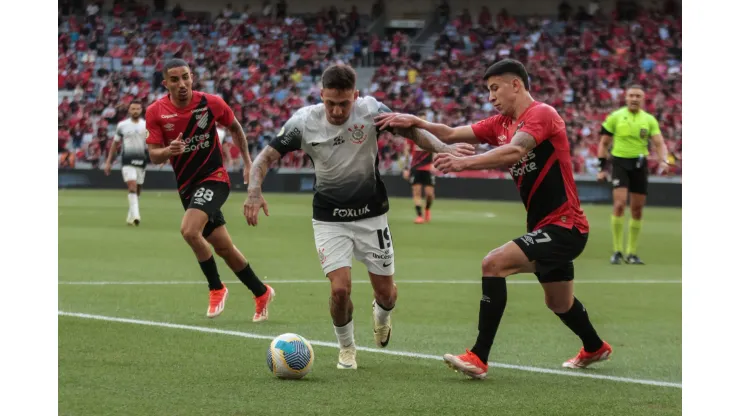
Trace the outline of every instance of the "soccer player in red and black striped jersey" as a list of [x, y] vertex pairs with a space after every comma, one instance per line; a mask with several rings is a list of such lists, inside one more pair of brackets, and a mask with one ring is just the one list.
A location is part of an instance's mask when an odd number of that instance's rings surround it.
[[[432, 172], [433, 166], [433, 154], [422, 149], [412, 140], [407, 139], [405, 150], [405, 157], [408, 159], [410, 153], [411, 158], [409, 163], [403, 174], [404, 179], [409, 180], [412, 188], [412, 196], [415, 206], [417, 216], [414, 222], [417, 224], [422, 224], [431, 221], [431, 207], [435, 197], [434, 190], [435, 178]], [[426, 200], [424, 214], [422, 217], [422, 195]], [[418, 115], [423, 121], [424, 115]]]
[[445, 354], [444, 360], [454, 369], [474, 378], [486, 378], [489, 353], [507, 302], [506, 277], [519, 273], [535, 273], [544, 290], [546, 305], [583, 341], [583, 347], [575, 357], [563, 363], [564, 367], [581, 368], [609, 358], [612, 348], [598, 336], [590, 321], [585, 308], [573, 294], [574, 260], [584, 250], [590, 227], [581, 208], [572, 170], [569, 145], [564, 122], [555, 109], [548, 105], [534, 100], [529, 93], [529, 78], [523, 64], [507, 58], [494, 64], [484, 74], [490, 101], [501, 113], [471, 125], [453, 128], [423, 121], [411, 115], [382, 115], [375, 120], [382, 127], [421, 128], [429, 131], [445, 142], [488, 143], [498, 147], [481, 155], [462, 157], [440, 154], [435, 159], [435, 167], [446, 173], [472, 169], [491, 169], [507, 167], [519, 191], [527, 213], [527, 233], [489, 252], [482, 264], [482, 296], [479, 313], [479, 335], [473, 348], [462, 355]]
[[227, 104], [220, 97], [192, 90], [193, 77], [189, 65], [181, 59], [171, 59], [163, 68], [163, 85], [170, 93], [148, 107], [146, 115], [147, 141], [151, 160], [155, 163], [163, 163], [169, 159], [175, 173], [180, 197], [185, 212], [181, 225], [182, 236], [192, 249], [208, 282], [210, 293], [207, 317], [214, 318], [223, 312], [229, 289], [221, 282], [211, 248], [222, 258], [238, 277], [253, 293], [256, 305], [253, 321], [260, 322], [268, 319], [268, 306], [274, 296], [274, 290], [260, 281], [242, 253], [235, 247], [225, 226], [225, 221], [221, 208], [226, 201], [230, 192], [230, 181], [222, 157], [222, 151], [215, 123], [227, 126], [241, 152], [245, 164], [244, 177], [246, 183], [251, 165], [247, 141], [242, 127]]

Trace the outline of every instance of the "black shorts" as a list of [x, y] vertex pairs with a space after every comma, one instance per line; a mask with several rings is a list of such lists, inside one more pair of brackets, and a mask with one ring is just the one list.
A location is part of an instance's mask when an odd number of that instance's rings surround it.
[[625, 158], [613, 157], [612, 164], [612, 184], [614, 189], [619, 188], [627, 187], [629, 192], [638, 194], [647, 195], [648, 179], [649, 172], [647, 165], [647, 158]]
[[206, 238], [217, 228], [226, 224], [221, 208], [226, 201], [230, 192], [230, 188], [227, 183], [214, 181], [206, 181], [193, 187], [194, 191], [188, 196], [181, 195], [181, 200], [185, 210], [192, 209], [197, 209], [205, 212], [208, 216], [208, 222], [204, 228], [202, 235]]
[[425, 186], [435, 186], [435, 177], [430, 171], [426, 170], [410, 170], [410, 181], [412, 185], [419, 184]]
[[521, 249], [530, 261], [535, 262], [536, 276], [541, 283], [568, 281], [574, 280], [574, 269], [573, 260], [577, 258], [585, 248], [589, 233], [584, 234], [574, 227], [570, 229], [554, 225], [546, 225], [523, 236], [513, 240]]

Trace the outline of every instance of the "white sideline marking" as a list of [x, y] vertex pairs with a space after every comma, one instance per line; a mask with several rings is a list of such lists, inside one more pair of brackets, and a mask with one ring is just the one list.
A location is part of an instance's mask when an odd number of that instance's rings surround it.
[[[58, 285], [196, 285], [201, 285], [205, 283], [204, 281], [59, 281]], [[682, 280], [576, 280], [576, 285], [585, 284], [681, 284]], [[396, 284], [480, 284], [480, 280], [396, 280]], [[328, 283], [328, 279], [315, 279], [313, 280], [262, 280], [266, 283], [285, 284], [301, 284]], [[535, 280], [509, 280], [506, 284], [540, 284]], [[369, 280], [358, 280], [351, 282], [354, 284], [369, 284]], [[222, 282], [229, 284], [240, 283], [240, 281], [234, 280]]]
[[[244, 332], [162, 322], [114, 317], [81, 313], [58, 311], [58, 316], [63, 316], [122, 323], [187, 330], [215, 334], [236, 336], [246, 338], [272, 340], [273, 336]], [[545, 368], [489, 362], [489, 366], [529, 372], [596, 379], [635, 384], [639, 384], [663, 387], [682, 388], [682, 384], [655, 380], [639, 379], [596, 374], [574, 371], [558, 370]], [[357, 346], [356, 350], [390, 355], [441, 361], [441, 356], [411, 352], [397, 351]], [[337, 348], [336, 342], [330, 342], [310, 340], [312, 345], [317, 346]]]

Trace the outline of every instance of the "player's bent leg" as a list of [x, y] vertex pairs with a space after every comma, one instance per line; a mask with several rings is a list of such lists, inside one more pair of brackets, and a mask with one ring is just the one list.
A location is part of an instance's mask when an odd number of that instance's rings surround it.
[[268, 320], [269, 316], [268, 306], [273, 300], [275, 296], [275, 291], [271, 286], [263, 284], [254, 271], [244, 256], [233, 243], [231, 238], [225, 226], [217, 226], [208, 236], [207, 240], [213, 247], [217, 255], [224, 259], [229, 267], [249, 290], [253, 293], [255, 304], [255, 312], [253, 318], [253, 322], [260, 322]]
[[357, 369], [356, 354], [356, 348], [354, 338], [354, 330], [352, 318], [353, 306], [351, 299], [351, 267], [341, 267], [326, 274], [331, 284], [330, 310], [334, 325], [335, 333], [337, 337], [340, 351], [337, 366], [338, 369]]
[[460, 355], [445, 354], [443, 359], [451, 368], [473, 378], [481, 379], [487, 377], [488, 365], [488, 357], [507, 303], [507, 290], [505, 278], [513, 274], [534, 271], [534, 266], [528, 256], [518, 244], [519, 239], [508, 243], [490, 252], [482, 261], [482, 295], [479, 306], [479, 318], [478, 327], [479, 333], [473, 348]]
[[374, 299], [372, 303], [373, 309], [374, 337], [376, 345], [382, 348], [386, 347], [390, 340], [392, 327], [391, 318], [391, 313], [395, 306], [398, 294], [396, 284], [394, 283], [392, 275], [381, 275], [369, 272], [370, 279], [374, 292]]
[[203, 235], [203, 231], [208, 222], [208, 215], [200, 210], [191, 208], [186, 210], [181, 226], [181, 234], [193, 251], [208, 282], [209, 290], [209, 304], [206, 315], [210, 318], [214, 318], [220, 315], [223, 311], [228, 294], [228, 290], [225, 285], [221, 282], [217, 267], [208, 242]]
[[627, 201], [628, 190], [626, 186], [621, 186], [613, 190], [613, 213], [611, 219], [611, 223], [613, 242], [613, 254], [610, 260], [611, 263], [616, 265], [621, 263], [624, 259], [624, 212], [626, 207]]
[[639, 238], [642, 226], [642, 220], [643, 210], [646, 203], [646, 194], [642, 193], [630, 192], [630, 202], [631, 218], [628, 230], [628, 241], [626, 255], [627, 253], [626, 262], [629, 264], [634, 264], [641, 265], [645, 263], [637, 256], [637, 250]]
[[545, 302], [548, 308], [555, 313], [566, 326], [581, 339], [583, 346], [576, 356], [563, 363], [562, 366], [568, 368], [584, 368], [596, 362], [609, 359], [613, 348], [601, 339], [592, 325], [585, 307], [574, 295], [574, 269], [573, 262], [564, 264], [546, 268], [538, 273], [538, 278], [543, 288], [545, 295]]
[[433, 203], [435, 199], [435, 189], [433, 185], [425, 185], [424, 189], [426, 201], [425, 212], [425, 221], [430, 223], [431, 219], [431, 208]]
[[412, 198], [415, 206], [415, 210], [417, 215], [415, 221], [416, 224], [420, 224], [424, 223], [424, 220], [422, 212], [422, 185], [417, 183], [412, 184]]

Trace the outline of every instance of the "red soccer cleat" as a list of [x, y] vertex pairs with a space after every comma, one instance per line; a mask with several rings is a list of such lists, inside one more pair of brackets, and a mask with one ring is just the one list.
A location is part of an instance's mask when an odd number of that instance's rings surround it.
[[228, 290], [224, 284], [223, 288], [219, 290], [211, 290], [209, 294], [209, 306], [207, 312], [207, 318], [214, 318], [218, 316], [223, 312], [228, 295]]
[[274, 289], [270, 285], [266, 285], [267, 291], [263, 295], [259, 297], [255, 297], [255, 313], [253, 317], [253, 322], [260, 322], [268, 320], [268, 306], [272, 301], [275, 295]]
[[585, 368], [596, 362], [608, 360], [613, 352], [612, 347], [606, 342], [604, 342], [601, 348], [595, 352], [589, 353], [584, 350], [584, 348], [581, 348], [578, 354], [573, 358], [563, 363], [561, 367], [579, 369]]
[[430, 222], [431, 220], [431, 210], [427, 209], [426, 211], [425, 209], [425, 215], [424, 219], [426, 222]]
[[422, 216], [418, 216], [414, 221], [415, 224], [422, 224], [426, 222]]
[[487, 375], [488, 365], [481, 360], [477, 355], [466, 349], [466, 353], [459, 355], [446, 354], [442, 357], [448, 366], [457, 372], [461, 372], [466, 375], [475, 379], [484, 379]]

